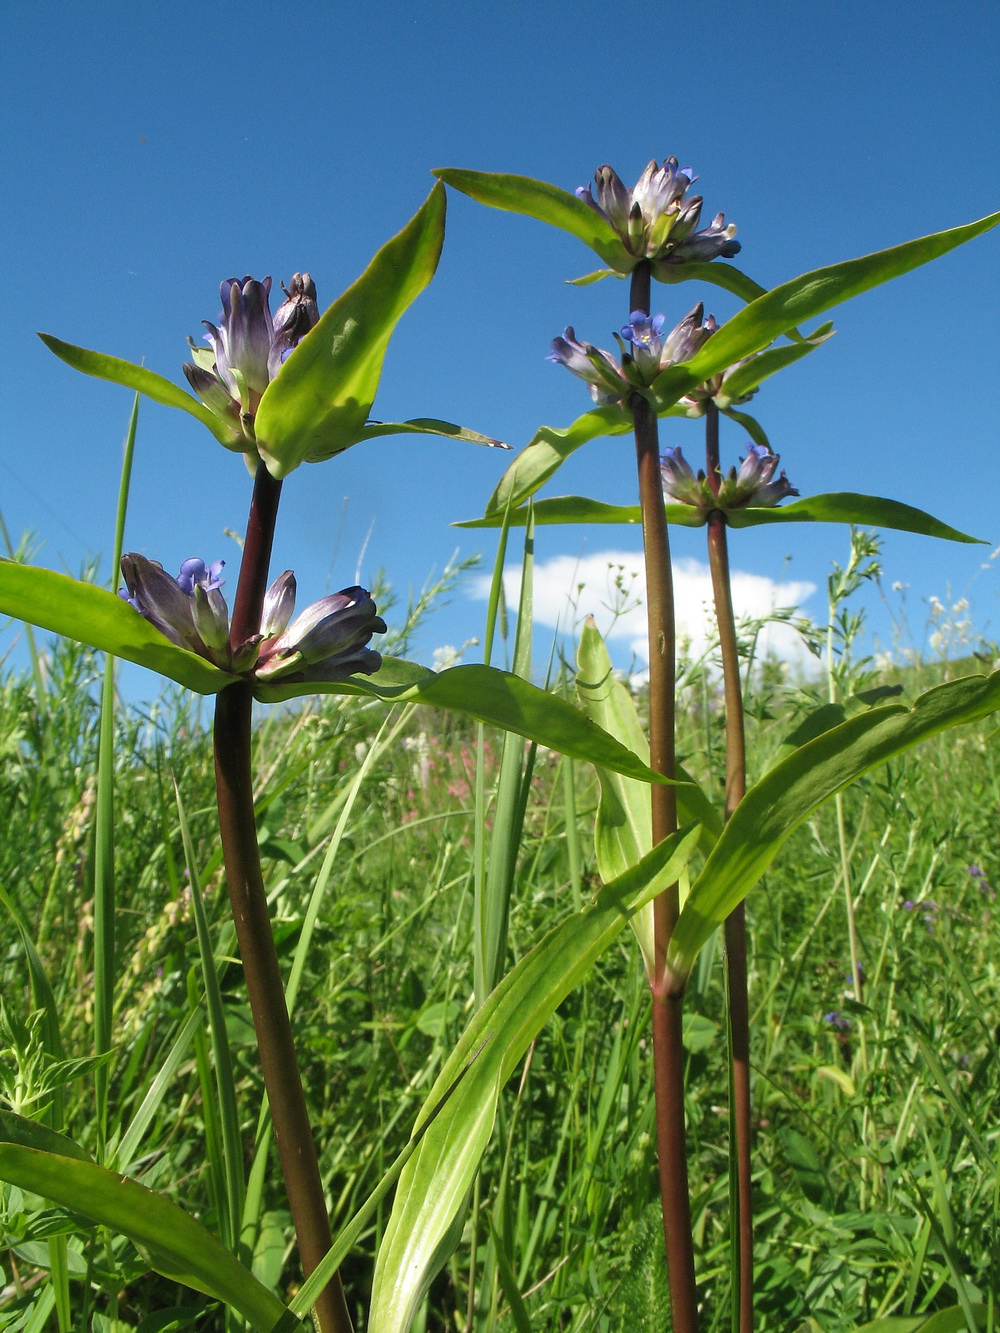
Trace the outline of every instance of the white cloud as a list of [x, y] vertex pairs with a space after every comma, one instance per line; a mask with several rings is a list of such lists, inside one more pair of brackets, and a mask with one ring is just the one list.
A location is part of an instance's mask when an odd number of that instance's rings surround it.
[[[588, 615], [593, 615], [601, 631], [611, 642], [620, 641], [642, 664], [648, 662], [643, 558], [641, 553], [609, 550], [582, 556], [560, 555], [535, 565], [533, 597], [534, 622], [568, 632]], [[714, 614], [709, 565], [687, 556], [674, 561], [674, 586], [678, 634], [690, 642], [690, 656], [700, 656], [713, 632]], [[777, 608], [799, 608], [817, 588], [812, 582], [791, 580], [781, 583], [767, 576], [732, 570], [733, 603], [737, 617], [764, 619]], [[774, 624], [766, 626], [758, 641], [758, 650], [798, 663], [810, 660], [796, 631], [787, 624]], [[518, 603], [521, 567], [509, 567], [503, 576], [508, 607], [515, 609]], [[473, 582], [472, 595], [486, 599], [491, 579], [484, 575]]]

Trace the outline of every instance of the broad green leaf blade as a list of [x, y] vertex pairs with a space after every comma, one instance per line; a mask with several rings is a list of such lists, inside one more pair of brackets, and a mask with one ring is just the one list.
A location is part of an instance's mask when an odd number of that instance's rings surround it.
[[358, 442], [382, 436], [411, 433], [441, 436], [461, 441], [507, 450], [511, 447], [501, 441], [446, 421], [428, 418], [419, 418], [397, 423], [370, 422], [362, 428]]
[[202, 1225], [169, 1200], [130, 1179], [89, 1162], [0, 1141], [0, 1179], [39, 1194], [131, 1239], [150, 1266], [163, 1276], [222, 1301], [246, 1317], [258, 1333], [276, 1333], [301, 1327], [299, 1323], [274, 1295], [253, 1277]]
[[731, 817], [684, 904], [669, 946], [668, 965], [678, 977], [686, 977], [711, 933], [758, 882], [789, 835], [825, 800], [874, 766], [948, 728], [980, 719], [1000, 708], [1000, 671], [988, 676], [971, 676], [943, 684], [920, 695], [911, 708], [899, 705], [873, 709], [823, 733], [767, 772], [747, 793]]
[[[825, 522], [863, 525], [909, 532], [964, 543], [980, 543], [980, 539], [965, 534], [920, 509], [887, 499], [851, 493], [831, 493], [797, 500], [778, 508], [744, 508], [727, 511], [727, 523], [735, 529], [762, 525], [801, 522]], [[640, 506], [616, 506], [579, 496], [563, 496], [533, 502], [536, 526], [563, 524], [641, 524]], [[706, 512], [689, 505], [669, 504], [665, 506], [667, 523], [689, 527], [703, 526], [707, 518]], [[454, 526], [473, 528], [499, 527], [500, 519], [489, 513], [482, 518], [460, 522]], [[528, 509], [523, 506], [510, 511], [509, 527], [524, 526]]]
[[13, 1144], [47, 1153], [83, 1161], [91, 1161], [88, 1153], [71, 1139], [41, 1123], [27, 1118], [10, 1111], [0, 1110], [0, 1143]]
[[679, 876], [697, 841], [698, 829], [688, 829], [664, 841], [626, 875], [601, 889], [594, 903], [557, 926], [506, 976], [471, 1022], [444, 1065], [417, 1119], [417, 1129], [483, 1041], [482, 1052], [441, 1112], [401, 1174], [392, 1214], [377, 1258], [369, 1326], [371, 1333], [406, 1333], [422, 1295], [452, 1248], [471, 1184], [491, 1134], [499, 1092], [531, 1042], [560, 1003], [617, 936], [637, 910]]
[[202, 695], [216, 693], [236, 678], [195, 654], [173, 644], [122, 599], [106, 590], [52, 571], [0, 559], [0, 613], [89, 645], [153, 670]]
[[[652, 848], [650, 786], [597, 766], [601, 794], [595, 824], [595, 849], [599, 875], [605, 884], [617, 878], [637, 864]], [[587, 617], [580, 635], [577, 657], [576, 689], [584, 712], [598, 725], [648, 764], [650, 746], [640, 723], [634, 699], [625, 685], [615, 678], [605, 644], [592, 618]], [[707, 855], [721, 831], [721, 818], [700, 787], [689, 780], [688, 774], [678, 771], [678, 776], [691, 785], [678, 787], [678, 808], [681, 820], [701, 823], [701, 846]], [[632, 918], [631, 925], [642, 951], [647, 974], [651, 976], [654, 963], [652, 909], [651, 902]]]
[[444, 187], [437, 185], [409, 223], [380, 249], [362, 275], [332, 305], [294, 351], [265, 391], [257, 412], [255, 426], [258, 450], [272, 475], [280, 480], [304, 461], [319, 462], [351, 446], [361, 439], [377, 389], [388, 341], [400, 317], [430, 281], [436, 269], [444, 236], [446, 201]]
[[919, 509], [890, 499], [847, 492], [823, 494], [796, 500], [777, 508], [749, 508], [730, 511], [727, 515], [728, 526], [739, 528], [778, 523], [807, 522], [830, 522], [871, 526], [908, 532], [967, 544], [982, 544], [982, 540], [968, 535]]
[[433, 174], [452, 187], [481, 203], [495, 208], [527, 215], [571, 234], [595, 251], [607, 264], [620, 273], [630, 273], [637, 263], [636, 258], [628, 252], [609, 222], [575, 195], [550, 184], [523, 176], [449, 168], [435, 170]]
[[724, 381], [723, 390], [716, 397], [716, 404], [723, 410], [730, 408], [733, 403], [755, 390], [763, 380], [807, 355], [832, 337], [834, 332], [831, 324], [825, 324], [808, 338], [791, 344], [768, 348], [737, 369]]
[[204, 425], [225, 448], [240, 452], [250, 448], [249, 443], [239, 430], [223, 421], [198, 400], [170, 381], [149, 369], [112, 356], [78, 347], [41, 332], [39, 337], [54, 354], [74, 368], [84, 373], [128, 387], [159, 403], [186, 411]]
[[664, 404], [673, 403], [720, 371], [761, 350], [792, 327], [818, 315], [851, 298], [934, 259], [996, 226], [1000, 219], [1000, 211], [976, 222], [918, 239], [873, 254], [808, 272], [756, 298], [725, 323], [691, 361], [667, 369], [654, 381], [653, 391]]
[[341, 682], [278, 683], [255, 686], [255, 697], [264, 702], [277, 702], [314, 693], [362, 695], [393, 703], [406, 702], [462, 712], [483, 723], [511, 731], [568, 756], [587, 760], [643, 781], [666, 781], [617, 741], [606, 734], [573, 705], [530, 684], [516, 675], [491, 667], [469, 664], [435, 672], [399, 659], [384, 659], [382, 669], [370, 678], [357, 675]]
[[[513, 460], [487, 503], [486, 515], [501, 518], [509, 503], [512, 509], [536, 492], [540, 487], [561, 465], [569, 455], [584, 444], [597, 437], [623, 434], [632, 429], [632, 416], [624, 407], [611, 405], [596, 408], [580, 417], [564, 430], [541, 426], [532, 439]], [[686, 409], [672, 404], [657, 413], [661, 416], [687, 416]]]

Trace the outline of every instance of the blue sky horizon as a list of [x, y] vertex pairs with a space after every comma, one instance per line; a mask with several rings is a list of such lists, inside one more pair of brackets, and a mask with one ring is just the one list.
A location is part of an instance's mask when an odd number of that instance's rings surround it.
[[[586, 0], [557, 12], [520, 2], [484, 9], [387, 0], [377, 19], [346, 4], [163, 6], [140, 2], [11, 11], [2, 65], [9, 211], [1, 225], [8, 263], [0, 454], [0, 510], [13, 538], [38, 536], [37, 562], [76, 574], [90, 554], [108, 562], [129, 393], [66, 368], [35, 337], [36, 330], [146, 364], [180, 384], [187, 339], [217, 317], [222, 277], [312, 272], [325, 308], [421, 204], [440, 165], [518, 172], [574, 189], [606, 161], [630, 184], [650, 158], [674, 155], [697, 172], [707, 218], [723, 210], [744, 246], [735, 263], [767, 287], [817, 267], [970, 221], [1000, 207], [995, 167], [1000, 119], [1000, 11], [990, 2], [806, 6], [787, 0], [748, 8], [722, 0], [696, 20], [645, 0], [616, 11]], [[915, 636], [935, 609], [969, 599], [977, 631], [997, 637], [996, 310], [1000, 287], [1000, 236], [996, 232], [834, 311], [836, 338], [766, 384], [752, 405], [802, 495], [843, 489], [893, 497], [987, 540], [976, 548], [886, 532], [883, 586], [903, 585]], [[627, 288], [612, 280], [577, 289], [563, 281], [599, 266], [595, 256], [564, 234], [451, 194], [444, 252], [436, 279], [405, 316], [389, 348], [374, 417], [441, 416], [523, 446], [541, 423], [563, 427], [589, 407], [585, 386], [546, 359], [550, 341], [567, 324], [603, 347], [627, 317]], [[403, 601], [457, 554], [492, 564], [496, 536], [448, 526], [480, 513], [507, 460], [499, 452], [414, 436], [364, 444], [325, 464], [301, 466], [285, 484], [272, 569], [295, 568], [303, 602], [383, 571]], [[251, 483], [243, 463], [180, 413], [143, 403], [126, 544], [175, 570], [186, 556], [225, 557], [234, 576]], [[822, 620], [829, 563], [847, 558], [848, 532], [825, 524], [735, 532], [731, 558], [755, 607], [793, 589], [804, 611]], [[587, 577], [580, 613], [600, 608], [608, 566], [636, 560], [640, 536], [632, 528], [541, 528], [536, 548], [544, 624], [559, 618], [562, 582]], [[620, 436], [583, 447], [542, 491], [635, 503], [632, 444]], [[435, 647], [481, 637], [484, 605], [471, 578], [431, 618], [414, 655], [430, 663]], [[700, 297], [721, 321], [739, 306], [721, 290], [692, 283], [654, 290], [672, 324]], [[677, 533], [679, 570], [697, 619], [703, 535]], [[698, 456], [699, 422], [665, 422], [662, 439]], [[873, 594], [868, 648], [892, 642], [892, 620]], [[735, 463], [746, 437], [725, 423], [722, 454]], [[622, 631], [616, 648], [624, 665], [636, 648], [636, 634]]]

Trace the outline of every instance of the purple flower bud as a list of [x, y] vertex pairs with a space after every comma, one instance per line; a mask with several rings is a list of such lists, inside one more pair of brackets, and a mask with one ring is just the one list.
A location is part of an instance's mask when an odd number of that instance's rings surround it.
[[695, 178], [690, 168], [679, 169], [677, 159], [670, 157], [660, 167], [652, 160], [630, 193], [610, 166], [604, 165], [595, 172], [596, 200], [591, 186], [577, 188], [576, 195], [608, 221], [632, 256], [674, 264], [691, 260], [706, 261], [720, 256], [730, 258], [742, 248], [735, 238], [735, 226], [723, 227], [724, 216], [719, 213], [710, 227], [701, 232], [696, 232], [702, 204], [700, 196], [684, 201], [685, 194]]
[[210, 656], [194, 623], [191, 594], [183, 590], [178, 581], [166, 573], [158, 562], [151, 561], [140, 555], [132, 553], [121, 556], [121, 567], [128, 592], [126, 600], [171, 642], [206, 657]]
[[713, 502], [712, 494], [707, 485], [704, 473], [700, 471], [697, 476], [684, 458], [680, 447], [667, 446], [661, 458], [661, 475], [665, 499], [673, 499], [683, 503], [698, 507], [705, 507]]
[[840, 1032], [846, 1032], [850, 1030], [851, 1026], [851, 1020], [839, 1011], [836, 1010], [827, 1012], [823, 1016], [823, 1021], [831, 1027]]
[[218, 326], [204, 320], [211, 354], [195, 351], [195, 362], [182, 366], [189, 383], [202, 402], [219, 416], [238, 421], [244, 414], [253, 416], [270, 381], [274, 379], [291, 351], [319, 319], [315, 287], [308, 273], [294, 275], [273, 320], [269, 308], [270, 276], [259, 282], [250, 277], [227, 279], [221, 286], [222, 313]]
[[284, 288], [286, 299], [275, 313], [273, 323], [274, 338], [268, 357], [268, 377], [273, 380], [290, 353], [318, 321], [319, 317], [315, 285], [308, 273], [295, 273], [288, 288]]
[[270, 587], [265, 596], [261, 621], [261, 633], [264, 638], [276, 638], [284, 631], [292, 615], [296, 592], [296, 581], [292, 570], [286, 570]]
[[623, 374], [620, 366], [613, 356], [591, 344], [577, 342], [573, 326], [565, 328], [564, 336], [553, 339], [548, 359], [563, 365], [590, 385], [591, 395], [597, 403], [621, 402], [631, 387]]
[[717, 330], [718, 326], [713, 315], [704, 316], [704, 305], [699, 302], [674, 328], [664, 340], [661, 356], [661, 368], [691, 360]]

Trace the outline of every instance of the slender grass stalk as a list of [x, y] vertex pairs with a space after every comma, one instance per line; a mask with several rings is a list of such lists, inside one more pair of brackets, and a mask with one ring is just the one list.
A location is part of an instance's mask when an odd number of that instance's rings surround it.
[[[116, 902], [114, 864], [114, 804], [115, 658], [107, 654], [102, 685], [94, 840], [94, 1052], [99, 1056], [110, 1052], [115, 982], [115, 922]], [[136, 393], [127, 429], [119, 491], [113, 551], [112, 578], [117, 582], [122, 549], [138, 417], [139, 397]], [[96, 1113], [95, 1120], [99, 1154], [103, 1154], [107, 1139], [109, 1070], [106, 1061], [100, 1061], [94, 1072]]]
[[223, 1187], [220, 1193], [219, 1210], [224, 1242], [235, 1252], [239, 1252], [239, 1233], [245, 1198], [243, 1157], [232, 1055], [227, 1036], [223, 1003], [190, 830], [180, 792], [175, 779], [174, 791], [190, 888], [193, 915], [195, 921], [205, 1003], [208, 1013], [215, 1082], [213, 1094], [218, 1106], [218, 1131], [223, 1169]]
[[[744, 905], [741, 901], [725, 922], [728, 1021], [731, 1058], [731, 1160], [735, 1158], [736, 1225], [732, 1242], [732, 1258], [735, 1275], [734, 1333], [751, 1333], [753, 1326], [753, 1232], [751, 1178], [751, 1108], [746, 927]], [[746, 792], [746, 747], [743, 702], [737, 639], [731, 587], [726, 520], [723, 511], [715, 510], [708, 516], [707, 531], [708, 550], [723, 671], [726, 734], [724, 819], [728, 820]], [[720, 481], [718, 409], [709, 401], [706, 412], [706, 476], [714, 494], [718, 494]]]
[[[255, 826], [251, 761], [252, 696], [248, 682], [239, 681], [223, 689], [217, 698], [214, 739], [218, 807], [227, 883], [276, 1139], [304, 1271], [307, 1278], [333, 1244], [329, 1219], [298, 1066], [266, 899]], [[238, 646], [259, 629], [281, 484], [272, 478], [261, 461], [257, 469], [231, 625], [231, 642]], [[351, 1333], [352, 1325], [339, 1276], [335, 1275], [317, 1300], [315, 1310], [321, 1333]]]
[[[698, 1333], [698, 1316], [687, 1165], [684, 1107], [684, 1050], [682, 1042], [683, 987], [671, 978], [666, 968], [667, 947], [679, 913], [679, 889], [675, 883], [654, 900], [654, 971], [651, 979], [653, 1043], [659, 1173], [674, 1333]], [[629, 401], [634, 427], [645, 561], [649, 654], [650, 767], [672, 780], [675, 773], [675, 693], [676, 673], [673, 586], [660, 464], [657, 416], [645, 397], [636, 392]], [[651, 788], [653, 845], [677, 829], [676, 793], [673, 785], [653, 784]], [[649, 314], [651, 281], [649, 263], [643, 260], [632, 273], [629, 310]]]

